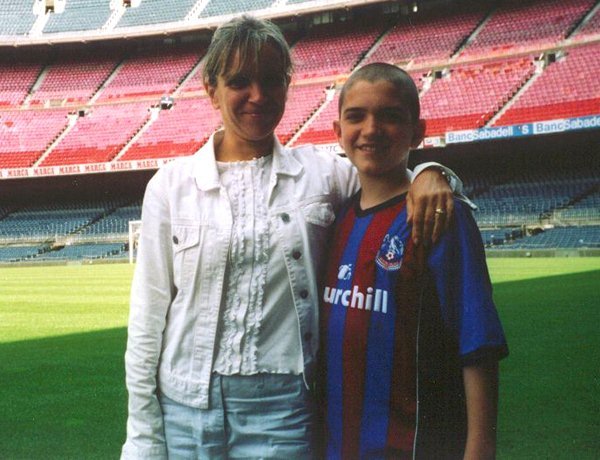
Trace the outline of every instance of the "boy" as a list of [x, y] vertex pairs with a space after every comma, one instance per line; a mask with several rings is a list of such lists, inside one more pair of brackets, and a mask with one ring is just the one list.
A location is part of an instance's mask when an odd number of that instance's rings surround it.
[[419, 255], [410, 238], [410, 226], [406, 221], [406, 194], [410, 181], [406, 171], [409, 150], [418, 146], [424, 136], [425, 122], [419, 118], [418, 91], [409, 75], [395, 66], [376, 63], [361, 68], [349, 77], [340, 94], [339, 120], [334, 122], [334, 129], [340, 144], [358, 171], [362, 188], [338, 220], [324, 288], [322, 318], [326, 383], [327, 458], [366, 458], [481, 459], [494, 457], [497, 402], [498, 360], [507, 355], [506, 341], [492, 299], [491, 287], [479, 231], [466, 205], [456, 200], [454, 223], [425, 256]]

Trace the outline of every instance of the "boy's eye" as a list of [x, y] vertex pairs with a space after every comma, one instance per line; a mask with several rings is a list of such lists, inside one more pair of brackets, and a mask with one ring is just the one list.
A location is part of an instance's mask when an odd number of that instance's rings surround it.
[[394, 123], [403, 123], [407, 121], [407, 118], [403, 112], [397, 111], [385, 111], [380, 114], [380, 116], [381, 120], [385, 122]]
[[261, 84], [263, 87], [268, 88], [275, 88], [283, 85], [284, 81], [283, 77], [272, 75], [274, 76], [268, 76], [263, 79], [262, 78]]
[[363, 117], [363, 115], [359, 112], [351, 111], [349, 111], [344, 114], [344, 119], [347, 121], [351, 122], [355, 122], [360, 121]]
[[387, 123], [404, 124], [411, 122], [411, 116], [409, 112], [405, 110], [397, 109], [389, 109], [380, 111], [378, 115], [380, 120]]

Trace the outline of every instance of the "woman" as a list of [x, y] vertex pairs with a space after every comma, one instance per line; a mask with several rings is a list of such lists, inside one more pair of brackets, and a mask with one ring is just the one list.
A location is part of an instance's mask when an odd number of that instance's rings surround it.
[[[356, 173], [345, 159], [318, 152], [310, 146], [291, 149], [282, 147], [273, 133], [283, 114], [292, 67], [289, 49], [280, 31], [272, 23], [244, 16], [228, 22], [216, 31], [205, 59], [204, 85], [215, 109], [220, 111], [224, 125], [195, 156], [176, 160], [160, 170], [148, 185], [142, 211], [143, 227], [132, 289], [126, 360], [126, 378], [129, 395], [129, 416], [122, 458], [312, 458], [313, 415], [311, 385], [318, 342], [317, 293], [316, 280], [327, 244], [328, 230], [337, 210], [358, 188]], [[437, 222], [418, 226], [427, 233], [440, 233], [453, 199], [444, 177], [437, 171], [423, 174], [414, 193], [414, 222]]]

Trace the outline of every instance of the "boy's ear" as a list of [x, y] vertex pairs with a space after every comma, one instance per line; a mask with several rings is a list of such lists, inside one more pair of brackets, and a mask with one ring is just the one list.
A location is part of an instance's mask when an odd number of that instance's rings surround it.
[[413, 136], [411, 144], [411, 148], [416, 148], [423, 140], [425, 136], [426, 126], [426, 121], [423, 119], [419, 119], [413, 130]]

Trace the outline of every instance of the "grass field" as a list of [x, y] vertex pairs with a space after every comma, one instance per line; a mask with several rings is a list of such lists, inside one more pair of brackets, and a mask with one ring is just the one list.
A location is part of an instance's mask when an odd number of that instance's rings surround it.
[[[114, 265], [0, 268], [0, 459], [118, 459], [125, 432], [126, 406], [123, 365], [129, 284], [132, 273], [131, 265]], [[496, 302], [508, 337], [511, 354], [502, 364], [498, 459], [598, 459], [600, 455], [600, 258], [565, 259], [489, 259], [489, 266], [494, 285]]]

